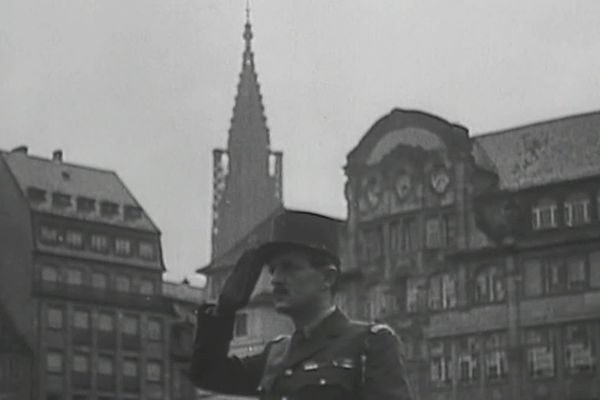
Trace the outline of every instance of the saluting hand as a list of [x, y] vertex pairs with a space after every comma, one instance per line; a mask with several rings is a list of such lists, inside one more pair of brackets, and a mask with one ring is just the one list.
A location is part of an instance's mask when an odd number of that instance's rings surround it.
[[218, 309], [219, 313], [234, 313], [243, 308], [249, 303], [250, 297], [253, 291], [262, 271], [263, 263], [260, 257], [257, 249], [252, 248], [244, 252], [237, 262], [230, 275], [228, 276], [222, 289], [218, 301]]

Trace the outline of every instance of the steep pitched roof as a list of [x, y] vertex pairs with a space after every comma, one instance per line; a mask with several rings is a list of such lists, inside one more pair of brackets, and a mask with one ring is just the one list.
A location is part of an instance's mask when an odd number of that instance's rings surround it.
[[36, 157], [27, 154], [23, 151], [15, 151], [11, 152], [0, 152], [0, 156], [4, 157], [23, 194], [27, 194], [29, 187], [43, 190], [50, 194], [57, 192], [68, 195], [74, 199], [79, 196], [93, 199], [99, 202], [106, 201], [118, 204], [120, 208], [120, 215], [108, 220], [100, 215], [98, 211], [83, 215], [76, 212], [74, 207], [59, 209], [53, 208], [48, 200], [39, 204], [30, 203], [34, 209], [51, 213], [124, 226], [133, 228], [158, 232], [158, 229], [146, 213], [142, 212], [140, 218], [133, 220], [124, 220], [123, 215], [123, 206], [131, 206], [141, 209], [140, 205], [116, 173], [111, 171]]
[[600, 112], [592, 112], [538, 123], [473, 137], [474, 148], [481, 153], [475, 159], [485, 160], [485, 165], [491, 162], [499, 177], [499, 189], [504, 190], [519, 190], [561, 181], [584, 178], [600, 174]]

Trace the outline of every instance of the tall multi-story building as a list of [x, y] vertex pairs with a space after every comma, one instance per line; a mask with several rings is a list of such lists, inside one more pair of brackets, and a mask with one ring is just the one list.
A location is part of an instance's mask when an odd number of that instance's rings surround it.
[[579, 115], [483, 135], [470, 136], [466, 128], [422, 112], [396, 109], [376, 122], [348, 155], [346, 195], [348, 207], [345, 265], [339, 302], [352, 315], [391, 323], [405, 340], [408, 370], [418, 399], [594, 400], [600, 398], [600, 369], [598, 365], [600, 338], [600, 113]]
[[162, 274], [165, 269], [162, 258], [159, 230], [117, 175], [113, 172], [64, 162], [61, 151], [56, 151], [51, 159], [30, 156], [23, 147], [0, 154], [0, 181], [3, 187], [0, 205], [0, 213], [10, 225], [10, 232], [0, 228], [8, 240], [1, 251], [2, 267], [0, 287], [7, 310], [17, 317], [15, 323], [31, 346], [35, 358], [32, 379], [35, 399], [44, 400], [169, 399], [170, 360], [168, 323], [172, 314], [171, 303], [162, 296]]
[[[215, 301], [226, 278], [242, 251], [270, 235], [271, 217], [282, 209], [282, 152], [271, 151], [268, 129], [257, 76], [251, 42], [253, 36], [250, 22], [247, 18], [243, 35], [245, 44], [242, 60], [242, 67], [228, 141], [228, 150], [214, 150], [214, 183], [212, 250], [211, 264], [197, 271], [207, 275], [207, 301]], [[250, 305], [237, 315], [232, 350], [239, 355], [252, 354], [261, 351], [266, 341], [280, 333], [289, 331], [290, 325], [288, 321], [274, 312], [268, 293], [270, 286], [269, 276], [265, 274], [260, 279]]]

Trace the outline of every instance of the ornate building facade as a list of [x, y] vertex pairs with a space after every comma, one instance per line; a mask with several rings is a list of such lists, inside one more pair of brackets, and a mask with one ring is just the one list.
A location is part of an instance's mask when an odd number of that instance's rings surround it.
[[600, 344], [600, 120], [600, 113], [582, 115], [471, 137], [466, 128], [422, 112], [396, 109], [376, 122], [348, 156], [346, 168], [348, 216], [345, 238], [346, 252], [339, 302], [351, 315], [391, 323], [405, 340], [409, 374], [418, 400], [487, 399], [591, 400], [600, 398], [598, 355]]

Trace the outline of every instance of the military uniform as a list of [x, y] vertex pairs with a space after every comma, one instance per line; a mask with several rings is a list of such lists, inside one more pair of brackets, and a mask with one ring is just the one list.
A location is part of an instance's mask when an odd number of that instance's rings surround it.
[[387, 325], [371, 325], [350, 320], [340, 311], [336, 310], [319, 323], [307, 337], [301, 330], [290, 336], [281, 336], [269, 342], [261, 354], [244, 358], [227, 357], [233, 330], [233, 317], [214, 315], [209, 305], [199, 310], [198, 323], [201, 328], [196, 336], [191, 368], [191, 377], [195, 384], [208, 390], [235, 395], [257, 396], [262, 400], [353, 400], [411, 400], [398, 338]]
[[213, 391], [235, 395], [256, 396], [263, 400], [411, 400], [399, 341], [392, 329], [385, 325], [374, 325], [349, 320], [341, 311], [331, 307], [324, 315], [315, 316], [314, 323], [297, 331], [291, 336], [283, 336], [270, 341], [261, 354], [245, 358], [229, 357], [229, 346], [232, 339], [235, 313], [247, 304], [263, 266], [277, 253], [291, 248], [326, 255], [339, 272], [339, 221], [321, 215], [299, 211], [285, 210], [274, 219], [271, 239], [258, 248], [247, 250], [238, 261], [221, 290], [217, 305], [204, 305], [198, 310], [196, 334], [189, 378], [198, 386]]

